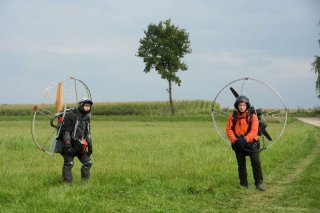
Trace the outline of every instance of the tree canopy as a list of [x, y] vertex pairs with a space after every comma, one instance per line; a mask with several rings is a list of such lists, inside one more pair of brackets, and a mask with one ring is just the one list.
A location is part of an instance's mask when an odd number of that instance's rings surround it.
[[149, 24], [147, 30], [144, 31], [145, 36], [140, 39], [140, 46], [137, 53], [137, 56], [143, 58], [143, 61], [145, 64], [144, 72], [148, 73], [153, 69], [157, 71], [160, 75], [162, 79], [166, 79], [169, 84], [168, 92], [169, 94], [169, 98], [172, 114], [174, 114], [174, 111], [172, 99], [172, 83], [176, 83], [179, 87], [181, 84], [181, 80], [177, 74], [178, 70], [185, 71], [188, 69], [187, 65], [181, 59], [187, 54], [192, 52], [190, 45], [189, 35], [185, 29], [181, 29], [176, 26], [172, 24], [170, 19], [163, 22], [159, 22], [158, 24]]

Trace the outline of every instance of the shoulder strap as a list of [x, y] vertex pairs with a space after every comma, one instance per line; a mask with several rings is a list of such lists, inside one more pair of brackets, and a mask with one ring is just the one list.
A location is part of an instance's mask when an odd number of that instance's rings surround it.
[[235, 128], [237, 120], [237, 111], [233, 111], [232, 118], [232, 125], [231, 130], [232, 128], [233, 132], [235, 132]]
[[246, 121], [249, 126], [247, 130], [246, 135], [251, 131], [252, 121], [253, 117], [253, 113], [249, 110], [246, 117]]
[[247, 124], [251, 127], [253, 115], [254, 114], [250, 111], [248, 111], [246, 116], [246, 120]]

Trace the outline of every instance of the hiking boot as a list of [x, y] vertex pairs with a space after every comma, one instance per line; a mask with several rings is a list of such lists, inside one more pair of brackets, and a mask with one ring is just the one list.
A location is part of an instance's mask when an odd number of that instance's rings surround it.
[[262, 183], [261, 183], [257, 185], [256, 184], [256, 189], [260, 191], [266, 191], [266, 190]]

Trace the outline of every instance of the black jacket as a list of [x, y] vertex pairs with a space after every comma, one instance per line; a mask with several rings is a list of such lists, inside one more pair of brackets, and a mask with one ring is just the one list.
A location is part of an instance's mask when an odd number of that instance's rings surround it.
[[63, 120], [59, 135], [59, 138], [64, 142], [69, 141], [73, 143], [84, 138], [86, 139], [89, 144], [91, 142], [90, 125], [90, 118], [88, 114], [82, 114], [78, 108], [76, 108], [67, 111]]

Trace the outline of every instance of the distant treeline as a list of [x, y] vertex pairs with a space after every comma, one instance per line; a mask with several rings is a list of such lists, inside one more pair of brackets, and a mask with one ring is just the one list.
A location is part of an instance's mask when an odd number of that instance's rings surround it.
[[[168, 101], [143, 101], [141, 102], [106, 102], [94, 103], [92, 111], [92, 115], [153, 115], [170, 115], [170, 106]], [[211, 111], [212, 101], [202, 100], [178, 100], [174, 102], [174, 106], [176, 115], [198, 115], [209, 114]], [[8, 104], [0, 105], [0, 116], [25, 116], [33, 114], [33, 105], [27, 104], [13, 104], [15, 105]]]

